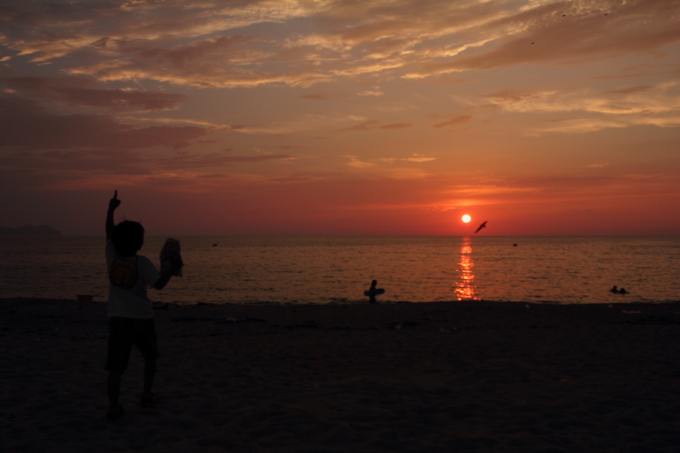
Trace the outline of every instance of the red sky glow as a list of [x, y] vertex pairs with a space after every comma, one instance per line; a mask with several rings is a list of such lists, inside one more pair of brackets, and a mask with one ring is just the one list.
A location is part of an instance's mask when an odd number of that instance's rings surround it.
[[[680, 224], [680, 0], [373, 0], [369, 1], [323, 0], [232, 1], [202, 0], [14, 1], [0, 5], [0, 226], [49, 224], [66, 234], [102, 234], [107, 203], [116, 188], [122, 201], [118, 217], [142, 221], [150, 234], [261, 234], [470, 235], [483, 220], [489, 223], [479, 235], [678, 235]], [[463, 213], [473, 216], [469, 225], [460, 221]]]

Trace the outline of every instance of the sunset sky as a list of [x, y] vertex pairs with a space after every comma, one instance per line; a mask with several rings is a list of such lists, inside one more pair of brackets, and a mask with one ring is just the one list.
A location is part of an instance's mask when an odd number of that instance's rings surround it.
[[[483, 235], [680, 235], [680, 0], [435, 0], [219, 1], [215, 0], [3, 1], [0, 6], [0, 227], [48, 224], [67, 234], [103, 234], [106, 205], [116, 189], [122, 202], [117, 217], [141, 221], [149, 234], [278, 234], [467, 235], [488, 220]], [[460, 220], [464, 213], [473, 217], [468, 225]]]

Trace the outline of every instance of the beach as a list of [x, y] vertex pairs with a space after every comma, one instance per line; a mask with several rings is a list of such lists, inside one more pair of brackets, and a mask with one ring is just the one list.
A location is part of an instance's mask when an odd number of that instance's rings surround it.
[[456, 302], [305, 305], [160, 305], [154, 312], [161, 356], [154, 390], [161, 404], [145, 410], [138, 403], [142, 387], [143, 358], [135, 351], [123, 379], [120, 398], [128, 413], [116, 423], [102, 421], [107, 409], [105, 360], [108, 331], [105, 302], [17, 298], [0, 300], [0, 450], [8, 452], [220, 451], [242, 452], [680, 452], [680, 307], [677, 303], [557, 305], [474, 301]]

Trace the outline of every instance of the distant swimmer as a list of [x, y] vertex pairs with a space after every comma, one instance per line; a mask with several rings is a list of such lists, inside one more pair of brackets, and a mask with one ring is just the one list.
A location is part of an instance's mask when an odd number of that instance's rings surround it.
[[487, 221], [486, 221], [482, 223], [475, 232], [475, 234], [481, 230], [482, 229], [486, 227]]
[[609, 291], [615, 294], [629, 294], [629, 292], [625, 290], [625, 288], [618, 289], [616, 285]]

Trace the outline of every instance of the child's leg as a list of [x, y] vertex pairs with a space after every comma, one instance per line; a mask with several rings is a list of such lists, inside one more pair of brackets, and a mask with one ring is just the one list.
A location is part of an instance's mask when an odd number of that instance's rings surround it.
[[110, 370], [107, 383], [108, 387], [108, 395], [110, 407], [104, 418], [105, 421], [112, 422], [116, 421], [122, 417], [125, 413], [123, 405], [119, 403], [119, 395], [122, 373], [123, 372], [111, 371]]
[[132, 338], [129, 320], [121, 318], [111, 318], [106, 368], [109, 373], [107, 381], [107, 390], [110, 407], [108, 412], [104, 418], [108, 421], [114, 421], [120, 418], [124, 413], [123, 407], [119, 402], [119, 397], [122, 374], [127, 367], [132, 346]]
[[156, 359], [145, 359], [144, 374], [144, 390], [140, 401], [141, 407], [148, 408], [156, 406], [158, 404], [158, 400], [155, 395], [151, 391], [155, 375], [156, 369]]
[[143, 407], [152, 407], [156, 405], [158, 401], [152, 392], [156, 371], [156, 360], [159, 356], [153, 319], [139, 320], [137, 324], [135, 343], [144, 357], [145, 362], [144, 369], [144, 388], [142, 397], [140, 402]]
[[117, 409], [119, 402], [119, 397], [122, 374], [123, 373], [114, 371], [110, 371], [108, 377], [107, 383], [108, 389], [108, 397], [111, 411]]
[[156, 371], [156, 359], [152, 360], [146, 360], [144, 368], [144, 395], [150, 395], [154, 380]]

